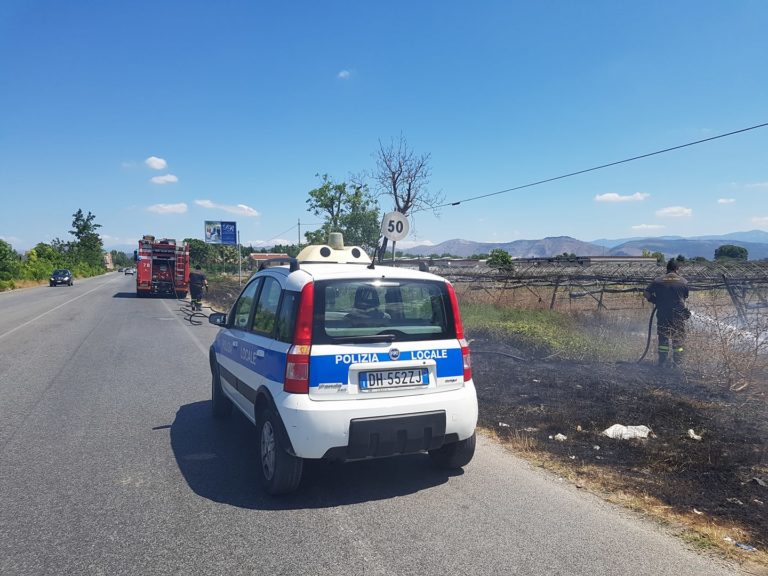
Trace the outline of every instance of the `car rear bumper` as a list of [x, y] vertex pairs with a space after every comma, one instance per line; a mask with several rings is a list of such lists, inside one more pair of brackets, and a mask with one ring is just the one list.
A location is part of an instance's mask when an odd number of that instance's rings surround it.
[[403, 454], [438, 448], [445, 443], [466, 439], [474, 433], [478, 415], [475, 385], [470, 381], [459, 389], [416, 396], [392, 397], [378, 399], [330, 401], [312, 401], [307, 395], [281, 393], [276, 400], [295, 454], [304, 458], [324, 458], [348, 460]]

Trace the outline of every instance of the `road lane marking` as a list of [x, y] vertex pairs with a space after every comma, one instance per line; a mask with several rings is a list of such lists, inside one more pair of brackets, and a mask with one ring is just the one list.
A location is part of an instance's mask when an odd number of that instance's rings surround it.
[[56, 310], [81, 298], [97, 290], [110, 283], [116, 281], [113, 279], [112, 279], [88, 291], [58, 305], [53, 308], [2, 334], [0, 334], [0, 339], [1, 339], [34, 322]]
[[[207, 357], [209, 351], [194, 335], [191, 331], [189, 326], [182, 321], [177, 314], [178, 310], [176, 311], [172, 310], [167, 304], [166, 300], [162, 300], [163, 304], [176, 321], [180, 323], [188, 335], [193, 341], [199, 350]], [[178, 299], [174, 301], [177, 303], [182, 302]]]

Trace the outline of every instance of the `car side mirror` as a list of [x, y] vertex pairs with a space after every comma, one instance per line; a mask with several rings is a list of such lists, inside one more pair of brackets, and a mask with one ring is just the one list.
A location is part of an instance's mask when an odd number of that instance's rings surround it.
[[209, 323], [222, 327], [226, 326], [227, 322], [227, 313], [215, 312], [210, 314], [209, 318]]

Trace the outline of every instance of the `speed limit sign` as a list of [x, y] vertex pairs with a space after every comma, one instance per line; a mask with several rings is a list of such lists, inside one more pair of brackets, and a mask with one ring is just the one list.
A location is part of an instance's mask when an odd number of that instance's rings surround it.
[[396, 242], [405, 238], [409, 232], [409, 225], [407, 217], [399, 212], [396, 211], [385, 214], [382, 223], [381, 231], [382, 235], [391, 241]]

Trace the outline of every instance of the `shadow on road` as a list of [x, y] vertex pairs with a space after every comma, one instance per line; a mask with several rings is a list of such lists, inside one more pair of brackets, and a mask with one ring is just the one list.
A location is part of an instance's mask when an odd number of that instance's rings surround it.
[[116, 298], [137, 298], [137, 296], [135, 292], [117, 292], [111, 297]]
[[[117, 292], [111, 297], [116, 298], [131, 298], [129, 299], [140, 298], [135, 291], [133, 292]], [[148, 298], [157, 299], [171, 299], [176, 300], [178, 299], [175, 295], [171, 294], [153, 294], [142, 299]]]
[[230, 419], [223, 421], [212, 420], [209, 400], [185, 405], [180, 407], [170, 430], [171, 443], [178, 466], [191, 489], [199, 495], [214, 501], [251, 509], [291, 509], [320, 508], [389, 498], [413, 493], [443, 484], [452, 476], [463, 472], [447, 472], [433, 468], [426, 453], [393, 458], [355, 462], [342, 464], [319, 461], [305, 461], [304, 474], [300, 487], [295, 493], [275, 498], [264, 493], [258, 483], [256, 464], [256, 428], [235, 409]]

